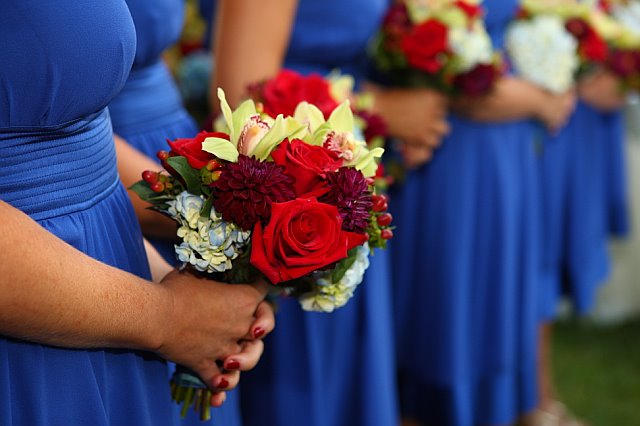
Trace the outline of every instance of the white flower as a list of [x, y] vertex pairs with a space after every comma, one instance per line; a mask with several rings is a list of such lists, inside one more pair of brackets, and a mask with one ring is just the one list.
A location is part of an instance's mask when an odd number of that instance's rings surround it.
[[369, 248], [367, 242], [364, 245], [357, 248], [356, 259], [352, 265], [337, 283], [332, 282], [331, 277], [331, 272], [316, 272], [314, 276], [316, 286], [314, 291], [304, 294], [298, 299], [304, 310], [309, 311], [325, 312], [329, 313], [338, 308], [344, 306], [353, 295], [357, 287], [362, 281], [366, 270], [369, 266]]
[[457, 73], [463, 73], [468, 71], [480, 64], [488, 64], [492, 62], [493, 58], [493, 49], [492, 42], [484, 27], [481, 22], [478, 22], [470, 29], [463, 27], [457, 27], [451, 28], [448, 35], [449, 39], [449, 45], [458, 60]]
[[209, 218], [200, 216], [200, 211], [204, 203], [204, 198], [184, 191], [173, 200], [168, 202], [169, 206], [167, 212], [181, 225], [176, 233], [182, 240], [181, 244], [175, 246], [176, 255], [180, 262], [190, 264], [200, 271], [209, 273], [226, 271], [232, 267], [232, 261], [242, 252], [250, 238], [250, 232], [241, 230], [234, 224], [223, 221], [212, 208]]
[[521, 77], [555, 93], [561, 93], [570, 89], [574, 81], [574, 77], [579, 65], [576, 40], [565, 28], [563, 21], [560, 17], [549, 15], [539, 15], [528, 21], [519, 21], [513, 24], [507, 32], [506, 45], [516, 71]]

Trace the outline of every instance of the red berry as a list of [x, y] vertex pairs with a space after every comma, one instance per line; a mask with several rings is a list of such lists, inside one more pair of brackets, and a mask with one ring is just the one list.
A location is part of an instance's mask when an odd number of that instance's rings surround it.
[[145, 170], [142, 174], [142, 179], [147, 182], [147, 183], [152, 184], [158, 181], [158, 173], [149, 170]]
[[376, 212], [382, 212], [386, 210], [387, 210], [388, 206], [386, 199], [385, 200], [386, 197], [375, 195], [373, 195], [372, 198], [373, 203], [372, 210]]
[[392, 215], [389, 213], [385, 213], [380, 215], [377, 217], [377, 222], [379, 226], [385, 227], [390, 225], [392, 221]]
[[391, 239], [393, 237], [393, 233], [392, 230], [388, 229], [384, 229], [381, 231], [381, 235], [380, 235], [382, 239], [387, 240]]
[[220, 163], [217, 161], [212, 159], [205, 166], [208, 171], [212, 171], [215, 170], [220, 167]]
[[164, 191], [165, 187], [164, 183], [160, 182], [156, 182], [152, 184], [151, 183], [150, 187], [153, 191], [158, 193]]
[[157, 152], [157, 158], [162, 161], [166, 161], [169, 157], [169, 153], [167, 151], [163, 150]]

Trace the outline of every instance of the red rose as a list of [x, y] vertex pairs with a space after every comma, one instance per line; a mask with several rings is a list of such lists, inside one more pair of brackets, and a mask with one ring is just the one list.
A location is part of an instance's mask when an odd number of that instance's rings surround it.
[[328, 172], [334, 172], [342, 166], [343, 161], [333, 152], [326, 148], [319, 146], [310, 145], [298, 139], [295, 139], [290, 142], [286, 140], [279, 144], [278, 146], [271, 154], [276, 164], [284, 166], [286, 174], [296, 178], [295, 187], [297, 197], [319, 197], [328, 191], [327, 183], [325, 177]]
[[483, 9], [479, 5], [471, 4], [463, 0], [457, 0], [454, 4], [459, 8], [471, 19], [475, 19], [481, 17], [483, 13]]
[[471, 96], [478, 96], [486, 94], [492, 87], [498, 76], [498, 72], [496, 68], [493, 64], [480, 64], [464, 74], [458, 75], [455, 79], [455, 87], [459, 89], [464, 95]]
[[196, 169], [200, 169], [206, 166], [210, 160], [215, 159], [215, 155], [202, 150], [202, 144], [206, 138], [213, 137], [223, 138], [229, 140], [229, 136], [227, 134], [218, 132], [210, 132], [202, 131], [193, 138], [183, 138], [168, 142], [171, 148], [170, 156], [182, 156], [186, 158], [190, 166]]
[[324, 78], [317, 74], [312, 74], [305, 77], [293, 71], [284, 69], [275, 77], [265, 82], [261, 87], [262, 92], [258, 99], [263, 102], [265, 112], [275, 118], [279, 113], [289, 117], [294, 114], [296, 106], [302, 101], [306, 101], [318, 107], [323, 113], [326, 119], [338, 105], [331, 95], [329, 83]]
[[602, 62], [606, 61], [608, 54], [608, 47], [604, 40], [598, 35], [594, 32], [591, 32], [588, 36], [581, 40], [579, 49], [581, 54], [590, 61], [595, 62]]
[[301, 277], [311, 272], [327, 266], [347, 257], [348, 250], [363, 244], [367, 239], [366, 235], [341, 230], [342, 222], [337, 207], [319, 202], [314, 198], [304, 199], [299, 198], [285, 203], [273, 203], [270, 221], [263, 230], [261, 223], [255, 224], [252, 241], [251, 263], [265, 275], [273, 284]]
[[435, 19], [430, 19], [414, 27], [412, 31], [402, 40], [401, 47], [407, 58], [409, 64], [417, 68], [430, 74], [436, 74], [442, 67], [441, 56], [447, 52], [447, 27]]

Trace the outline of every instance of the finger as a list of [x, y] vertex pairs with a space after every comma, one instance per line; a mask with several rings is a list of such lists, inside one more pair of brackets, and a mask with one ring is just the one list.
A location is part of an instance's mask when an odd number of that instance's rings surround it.
[[264, 350], [264, 344], [262, 340], [253, 340], [244, 342], [244, 348], [240, 353], [227, 358], [224, 363], [224, 368], [227, 370], [232, 370], [247, 371], [252, 369], [257, 365]]
[[432, 129], [440, 136], [448, 135], [451, 131], [451, 127], [449, 123], [448, 122], [444, 120], [433, 122]]
[[240, 371], [227, 371], [212, 378], [210, 385], [210, 387], [213, 392], [217, 392], [230, 390], [234, 388], [238, 385], [240, 378]]
[[210, 405], [214, 407], [218, 407], [222, 406], [226, 399], [226, 392], [214, 392], [211, 397], [210, 401]]
[[256, 291], [257, 289], [259, 299], [257, 300], [261, 300], [265, 298], [268, 293], [270, 289], [270, 284], [265, 280], [261, 278], [261, 279], [258, 280], [250, 284]]
[[273, 306], [268, 301], [262, 301], [258, 306], [255, 313], [255, 320], [251, 327], [251, 335], [248, 339], [258, 339], [265, 336], [274, 330], [275, 326], [275, 316]]

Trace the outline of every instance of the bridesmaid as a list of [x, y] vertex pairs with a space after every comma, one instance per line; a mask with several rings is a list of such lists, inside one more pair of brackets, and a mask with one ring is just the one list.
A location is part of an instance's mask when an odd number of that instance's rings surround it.
[[[168, 149], [166, 140], [193, 137], [199, 130], [195, 122], [185, 109], [175, 82], [161, 56], [164, 50], [177, 41], [182, 31], [185, 7], [184, 0], [125, 0], [134, 21], [136, 32], [136, 52], [131, 72], [122, 90], [108, 105], [116, 138], [119, 172], [122, 181], [127, 188], [140, 179], [140, 172], [146, 169], [161, 170], [156, 152]], [[176, 264], [174, 241], [176, 237], [176, 228], [174, 222], [152, 210], [134, 193], [129, 193], [144, 234], [170, 264]], [[213, 413], [213, 421], [222, 426], [240, 426], [239, 398], [236, 392], [228, 392], [225, 405]], [[201, 423], [196, 413], [190, 410], [186, 422]], [[175, 405], [177, 412], [180, 406]]]
[[[84, 4], [64, 0], [51, 4], [30, 0], [8, 1], [0, 5], [0, 39], [4, 47], [0, 54], [0, 210], [3, 227], [0, 291], [0, 425], [134, 424], [147, 425], [173, 424], [164, 358], [191, 366], [217, 390], [222, 378], [233, 388], [237, 383], [238, 373], [221, 374], [211, 359], [221, 359], [239, 349], [236, 342], [258, 326], [268, 330], [273, 326], [271, 313], [261, 301], [265, 290], [257, 286], [204, 285], [188, 275], [154, 268], [159, 285], [150, 283], [151, 275], [140, 232], [124, 187], [118, 182], [111, 124], [106, 106], [124, 84], [135, 53], [135, 32], [125, 1]], [[246, 351], [232, 356], [243, 360], [243, 369], [257, 363], [262, 344], [252, 340], [253, 352]], [[225, 400], [222, 391], [211, 400], [217, 406]], [[233, 319], [219, 301], [236, 308]], [[197, 327], [199, 334], [188, 333]], [[159, 259], [156, 253], [151, 266]]]
[[[408, 173], [407, 181], [394, 192], [391, 205], [397, 226], [393, 247], [395, 311], [402, 416], [405, 425], [454, 425], [461, 426], [511, 424], [520, 414], [533, 410], [537, 406], [536, 361], [536, 287], [539, 283], [540, 217], [539, 181], [533, 118], [551, 129], [560, 128], [570, 116], [574, 101], [572, 94], [552, 95], [512, 75], [498, 81], [493, 93], [481, 99], [456, 99], [452, 101], [455, 113], [450, 116], [453, 131], [427, 165]], [[516, 12], [516, 0], [488, 0], [483, 2], [486, 12], [486, 26], [496, 47], [501, 48], [506, 27]]]
[[[394, 369], [388, 252], [378, 252], [371, 259], [371, 265], [354, 298], [344, 307], [331, 314], [303, 312], [295, 300], [278, 300], [278, 330], [270, 338], [264, 361], [259, 369], [244, 378], [241, 397], [244, 425], [386, 426], [398, 423]], [[355, 77], [358, 83], [362, 82], [367, 65], [366, 48], [368, 40], [377, 30], [386, 7], [386, 0], [312, 0], [271, 2], [268, 8], [256, 7], [251, 1], [219, 0], [213, 42], [216, 64], [213, 87], [222, 86], [231, 102], [236, 104], [245, 93], [247, 84], [275, 75], [282, 66], [304, 73], [314, 72], [326, 75], [336, 68]], [[444, 98], [427, 91], [399, 91], [377, 92], [376, 103], [391, 128], [406, 132], [402, 136], [413, 138], [416, 144], [436, 144], [447, 126], [444, 120]]]

